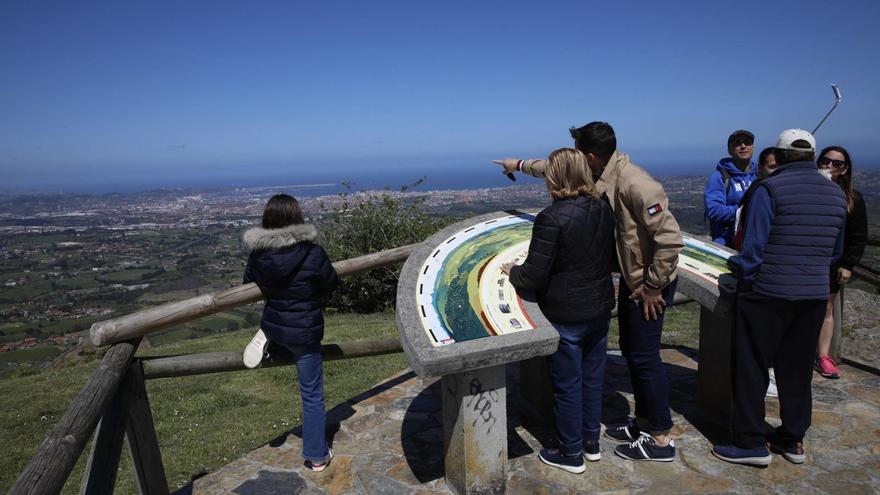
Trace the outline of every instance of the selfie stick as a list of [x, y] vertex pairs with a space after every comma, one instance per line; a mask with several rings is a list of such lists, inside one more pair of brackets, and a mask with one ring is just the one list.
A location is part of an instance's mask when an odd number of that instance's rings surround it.
[[835, 97], [835, 102], [831, 109], [827, 113], [818, 124], [812, 132], [813, 136], [819, 128], [836, 108], [837, 108], [840, 103], [842, 98], [841, 93], [839, 89], [836, 84], [831, 84], [831, 87], [834, 93]]

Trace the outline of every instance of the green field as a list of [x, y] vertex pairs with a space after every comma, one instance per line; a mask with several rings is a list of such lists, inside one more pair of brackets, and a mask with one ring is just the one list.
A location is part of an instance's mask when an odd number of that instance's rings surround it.
[[113, 282], [140, 282], [143, 275], [155, 271], [152, 267], [148, 269], [133, 269], [114, 272], [103, 275], [103, 279]]
[[49, 344], [40, 344], [31, 348], [23, 349], [0, 353], [0, 364], [13, 363], [20, 363], [41, 362], [50, 360], [60, 354], [61, 350], [56, 346]]
[[[295, 371], [293, 366], [261, 370], [153, 380], [148, 382], [148, 391], [170, 489], [175, 490], [187, 484], [193, 476], [212, 471], [238, 458], [301, 423], [301, 408], [295, 386]], [[7, 491], [46, 435], [64, 412], [98, 362], [94, 360], [59, 370], [45, 371], [35, 375], [0, 380], [0, 396], [4, 397], [4, 407], [0, 409], [0, 445], [4, 445], [4, 456], [0, 457], [0, 493]], [[328, 409], [369, 388], [407, 366], [403, 354], [325, 363], [326, 400]], [[325, 343], [356, 340], [370, 340], [397, 337], [393, 314], [384, 313], [371, 315], [340, 314], [327, 316]], [[253, 328], [160, 346], [154, 344], [144, 355], [159, 355], [241, 350], [252, 337]], [[137, 493], [127, 452], [123, 450], [123, 459], [117, 484], [117, 493]], [[65, 487], [64, 493], [77, 493], [85, 459], [83, 455]]]

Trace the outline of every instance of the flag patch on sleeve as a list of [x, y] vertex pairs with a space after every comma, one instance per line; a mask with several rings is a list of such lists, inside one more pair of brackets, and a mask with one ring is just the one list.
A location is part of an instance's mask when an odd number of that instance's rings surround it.
[[663, 206], [662, 208], [661, 204], [657, 203], [647, 208], [647, 211], [651, 217], [663, 211]]

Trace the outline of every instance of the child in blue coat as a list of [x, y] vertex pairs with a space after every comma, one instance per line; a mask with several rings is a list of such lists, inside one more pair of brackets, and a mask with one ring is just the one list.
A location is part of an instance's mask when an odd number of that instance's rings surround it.
[[252, 368], [259, 366], [269, 341], [285, 347], [295, 359], [303, 408], [303, 456], [308, 467], [315, 471], [324, 471], [332, 457], [325, 435], [325, 414], [321, 346], [324, 329], [324, 321], [320, 303], [321, 297], [338, 287], [339, 278], [323, 248], [314, 242], [317, 236], [316, 227], [305, 223], [297, 200], [287, 194], [277, 194], [270, 199], [263, 214], [261, 227], [252, 228], [245, 232], [243, 239], [246, 246], [251, 249], [244, 275], [244, 283], [256, 282], [265, 297], [260, 329], [245, 349], [243, 359], [245, 366]]

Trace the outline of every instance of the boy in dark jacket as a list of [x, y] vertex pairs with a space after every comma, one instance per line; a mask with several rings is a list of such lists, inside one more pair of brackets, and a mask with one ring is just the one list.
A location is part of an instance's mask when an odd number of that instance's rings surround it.
[[553, 152], [549, 158], [544, 178], [554, 202], [536, 216], [528, 257], [521, 266], [506, 264], [501, 268], [509, 274], [511, 284], [518, 289], [533, 291], [543, 313], [560, 334], [559, 349], [549, 358], [559, 438], [559, 449], [542, 449], [538, 457], [542, 462], [573, 473], [585, 472], [583, 457], [595, 462], [600, 459], [599, 443], [602, 387], [606, 362], [607, 336], [614, 296], [611, 274], [614, 256], [613, 213], [610, 206], [598, 196], [584, 155], [577, 150], [564, 148]]
[[252, 368], [259, 366], [269, 340], [288, 349], [295, 358], [303, 407], [303, 456], [308, 466], [315, 471], [323, 471], [332, 457], [324, 433], [326, 420], [324, 402], [321, 345], [324, 329], [324, 321], [320, 303], [321, 297], [338, 286], [339, 278], [323, 248], [314, 243], [318, 233], [313, 225], [303, 223], [303, 217], [297, 201], [289, 195], [279, 194], [270, 199], [263, 214], [262, 226], [245, 231], [243, 241], [251, 251], [244, 274], [244, 283], [254, 282], [259, 286], [266, 300], [261, 321], [261, 328], [245, 349], [243, 359], [245, 366]]

